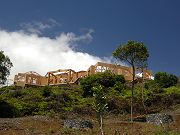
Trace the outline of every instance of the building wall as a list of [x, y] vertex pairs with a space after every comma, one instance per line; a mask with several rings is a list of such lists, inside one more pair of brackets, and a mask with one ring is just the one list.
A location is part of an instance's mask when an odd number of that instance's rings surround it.
[[[88, 69], [87, 71], [83, 71], [75, 72], [75, 71], [71, 69], [67, 69], [61, 70], [63, 69], [48, 72], [46, 76], [42, 76], [37, 74], [31, 73], [32, 74], [22, 73], [18, 73], [18, 75], [15, 75], [14, 84], [18, 86], [33, 85], [38, 85], [42, 86], [51, 85], [56, 85], [70, 83], [75, 83], [78, 79], [83, 78], [90, 75], [95, 74], [98, 72], [103, 72], [107, 70], [109, 70], [116, 74], [121, 75], [123, 75], [127, 81], [132, 81], [133, 76], [132, 73], [132, 68], [130, 67], [123, 66], [112, 64], [98, 62], [94, 65], [91, 65]], [[143, 75], [144, 79], [151, 79], [152, 73], [150, 70], [145, 70]], [[137, 71], [139, 70], [137, 69], [136, 69]]]

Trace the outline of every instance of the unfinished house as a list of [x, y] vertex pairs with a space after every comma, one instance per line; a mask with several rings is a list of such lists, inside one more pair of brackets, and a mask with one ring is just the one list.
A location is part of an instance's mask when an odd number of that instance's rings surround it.
[[[80, 79], [90, 75], [95, 74], [98, 72], [103, 72], [107, 70], [109, 70], [118, 75], [124, 75], [125, 79], [128, 81], [132, 81], [133, 76], [132, 75], [132, 68], [124, 66], [99, 62], [98, 62], [94, 65], [92, 65], [86, 70], [88, 71], [81, 71], [75, 72], [74, 70], [70, 69], [61, 69], [54, 71], [50, 71], [44, 76], [42, 76], [35, 72], [19, 73], [16, 75], [15, 76], [14, 81], [14, 85], [23, 87], [28, 86], [44, 86], [48, 85], [52, 86], [53, 85], [72, 84], [79, 84], [79, 81]], [[152, 76], [152, 72], [149, 70], [144, 70], [143, 77], [144, 79], [149, 80], [150, 80]], [[140, 75], [142, 75], [140, 70], [138, 69], [136, 69], [136, 79], [140, 77]]]
[[76, 72], [74, 70], [70, 69], [65, 69], [63, 70], [62, 69], [55, 71], [51, 71], [46, 74], [48, 85], [53, 85], [68, 84], [66, 83], [71, 84], [78, 84], [80, 78], [82, 78], [86, 76], [87, 74], [87, 72], [86, 71], [82, 71]]
[[22, 73], [17, 73], [19, 74], [15, 75], [14, 80], [14, 85], [17, 86], [25, 87], [26, 86], [43, 86], [47, 85], [47, 81], [46, 77], [42, 76], [35, 72], [31, 71], [30, 72]]
[[[105, 63], [99, 62], [98, 61], [95, 65], [91, 65], [87, 71], [87, 75], [95, 74], [95, 73], [99, 72], [103, 72], [107, 70], [109, 70], [115, 74], [119, 75], [123, 75], [127, 81], [132, 81], [133, 77], [132, 72], [133, 74], [132, 70], [133, 71], [131, 67], [129, 67], [118, 65]], [[149, 70], [144, 70], [143, 77], [145, 79], [150, 80], [152, 76], [152, 72]], [[136, 69], [136, 78], [141, 77], [142, 73], [141, 75], [141, 71], [140, 69]]]

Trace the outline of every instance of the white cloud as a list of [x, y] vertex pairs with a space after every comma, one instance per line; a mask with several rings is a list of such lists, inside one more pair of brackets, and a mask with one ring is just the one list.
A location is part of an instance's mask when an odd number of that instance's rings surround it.
[[37, 34], [42, 34], [42, 33], [44, 30], [52, 28], [56, 26], [60, 26], [62, 25], [55, 20], [51, 18], [49, 19], [44, 23], [44, 22], [35, 21], [26, 23], [21, 23], [20, 26], [23, 30], [21, 30], [21, 31], [32, 34], [32, 33]]
[[9, 77], [13, 79], [13, 76], [19, 72], [35, 71], [41, 74], [41, 75], [45, 75], [48, 71], [60, 69], [69, 68], [73, 69], [77, 71], [82, 70], [87, 70], [87, 69], [90, 65], [94, 64], [99, 61], [108, 61], [108, 59], [104, 60], [103, 59], [96, 56], [93, 56], [87, 53], [83, 52], [79, 52], [75, 51], [72, 47], [74, 43], [75, 44], [80, 41], [91, 41], [92, 39], [92, 35], [91, 35], [93, 31], [91, 30], [87, 33], [83, 35], [77, 36], [76, 34], [72, 33], [62, 33], [58, 36], [54, 38], [53, 39], [48, 37], [38, 36], [38, 34], [30, 34], [23, 31], [7, 32], [9, 31], [4, 30], [0, 30], [0, 47], [5, 53], [5, 54], [9, 56], [14, 66], [11, 71], [11, 76]]

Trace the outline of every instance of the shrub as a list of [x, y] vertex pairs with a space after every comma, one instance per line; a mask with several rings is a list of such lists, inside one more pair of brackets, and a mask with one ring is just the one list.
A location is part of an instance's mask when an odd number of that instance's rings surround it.
[[125, 89], [125, 85], [120, 82], [118, 82], [114, 85], [113, 89], [114, 87], [114, 90], [121, 92], [120, 93]]
[[165, 72], [159, 72], [155, 74], [155, 79], [154, 79], [156, 83], [157, 83], [163, 88], [168, 88], [168, 87], [176, 85], [178, 83], [178, 79], [175, 75], [169, 74]]
[[107, 90], [106, 88], [112, 87], [117, 83], [123, 83], [121, 84], [125, 83], [125, 81], [124, 76], [120, 75], [116, 75], [110, 71], [104, 71], [106, 72], [98, 73], [94, 74], [87, 77], [81, 80], [80, 84], [81, 86], [82, 91], [83, 89], [83, 95], [84, 97], [88, 97], [88, 96], [92, 97], [93, 95], [92, 87], [99, 85], [102, 85]]
[[164, 90], [160, 85], [160, 84], [153, 80], [149, 80], [151, 81], [146, 82], [144, 86], [145, 89], [149, 91], [152, 91], [154, 93], [163, 93], [164, 91]]
[[12, 90], [16, 90], [16, 87], [14, 86], [5, 86], [3, 87], [2, 88], [1, 86], [0, 91], [7, 91]]
[[125, 79], [123, 75], [115, 75], [115, 80], [116, 82], [124, 84], [125, 83]]
[[12, 91], [11, 89], [10, 94], [11, 96], [15, 98], [21, 97], [22, 96], [22, 92], [19, 90], [14, 90]]
[[0, 117], [3, 118], [9, 118], [16, 117], [17, 116], [16, 111], [17, 113], [17, 109], [15, 107], [4, 101], [0, 101], [0, 111], [1, 109], [0, 113]]
[[108, 100], [107, 104], [108, 102], [108, 111], [112, 112], [113, 113], [117, 114], [121, 113], [122, 114], [126, 113], [130, 113], [130, 104], [127, 99], [119, 97], [115, 96], [117, 97], [113, 96], [115, 97], [112, 97], [109, 99]]
[[51, 94], [51, 87], [47, 86], [45, 86], [42, 91], [42, 95], [45, 97], [49, 97]]

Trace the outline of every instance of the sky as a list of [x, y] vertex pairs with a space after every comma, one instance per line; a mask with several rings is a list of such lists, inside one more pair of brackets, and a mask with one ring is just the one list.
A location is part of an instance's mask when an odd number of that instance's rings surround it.
[[[180, 76], [180, 52], [179, 54], [180, 48], [180, 0], [174, 0], [173, 1], [167, 0], [112, 0], [13, 0], [0, 0], [0, 50], [3, 50], [5, 54], [9, 56], [14, 66], [11, 71], [11, 78], [19, 72], [35, 71], [43, 75], [45, 75], [47, 71], [66, 68], [71, 68], [75, 70], [86, 70], [90, 65], [94, 64], [98, 61], [109, 62], [107, 63], [114, 62], [112, 58], [112, 52], [121, 44], [127, 43], [128, 40], [132, 40], [142, 42], [147, 46], [150, 54], [148, 61], [148, 68], [152, 70], [155, 73], [161, 71], [171, 73]], [[119, 62], [121, 64], [125, 63]]]

